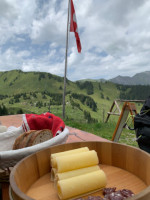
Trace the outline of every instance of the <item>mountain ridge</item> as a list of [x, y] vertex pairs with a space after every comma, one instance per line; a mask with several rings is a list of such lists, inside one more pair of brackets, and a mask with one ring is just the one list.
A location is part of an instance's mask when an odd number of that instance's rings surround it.
[[107, 80], [105, 79], [87, 79], [79, 80], [77, 81], [83, 82], [87, 81], [96, 82], [102, 82], [104, 83], [108, 81], [116, 84], [127, 85], [150, 85], [150, 71], [146, 71], [144, 72], [138, 73], [132, 76], [133, 77], [127, 76], [123, 76], [119, 75], [113, 78]]
[[109, 80], [109, 81], [117, 84], [128, 85], [150, 85], [150, 71], [146, 71], [144, 72], [138, 73], [131, 77], [127, 76], [120, 76], [120, 75], [114, 78], [110, 79]]

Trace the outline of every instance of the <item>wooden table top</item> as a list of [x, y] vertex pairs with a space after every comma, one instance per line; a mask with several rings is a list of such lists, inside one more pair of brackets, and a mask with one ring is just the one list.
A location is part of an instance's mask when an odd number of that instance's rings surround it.
[[[108, 141], [108, 140], [101, 137], [95, 135], [91, 133], [86, 132], [78, 129], [67, 126], [66, 126], [69, 130], [69, 136], [67, 140], [67, 143], [75, 142], [86, 141]], [[14, 115], [0, 116], [0, 124], [5, 126], [7, 127], [11, 126], [20, 127], [22, 124], [22, 115], [20, 114], [16, 115]]]

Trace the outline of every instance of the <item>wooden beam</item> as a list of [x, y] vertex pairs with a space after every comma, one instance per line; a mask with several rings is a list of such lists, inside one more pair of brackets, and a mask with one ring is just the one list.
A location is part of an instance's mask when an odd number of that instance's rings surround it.
[[120, 113], [107, 112], [107, 114], [111, 115], [115, 115], [120, 116]]
[[117, 105], [117, 101], [115, 101], [115, 104], [120, 114], [121, 114], [121, 111], [118, 104]]
[[[110, 109], [110, 114], [115, 104], [115, 101], [114, 101]], [[105, 121], [106, 124], [110, 116], [109, 112]]]
[[144, 103], [146, 101], [144, 100], [128, 100], [118, 99], [115, 101], [126, 102], [139, 102]]
[[132, 119], [132, 120], [134, 119], [133, 116], [134, 113], [137, 114], [136, 108], [134, 104], [133, 103], [125, 102], [124, 104], [119, 118], [114, 132], [112, 137], [112, 141], [118, 142], [122, 131], [124, 127], [126, 121], [129, 113], [131, 113]]

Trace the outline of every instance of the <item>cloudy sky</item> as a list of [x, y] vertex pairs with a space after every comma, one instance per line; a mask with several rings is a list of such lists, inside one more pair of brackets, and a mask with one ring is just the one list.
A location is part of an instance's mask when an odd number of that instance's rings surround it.
[[[77, 51], [74, 33], [69, 33], [68, 65], [67, 78], [73, 81], [86, 78], [97, 79], [102, 78], [109, 79], [119, 75], [128, 76], [132, 76], [137, 73], [150, 70], [150, 0], [73, 0], [76, 13], [79, 34], [82, 46], [82, 51], [79, 55]], [[64, 76], [65, 58], [66, 40], [67, 18], [68, 0], [0, 0], [0, 71], [16, 69], [20, 69], [24, 71], [38, 71], [47, 72], [61, 76]]]

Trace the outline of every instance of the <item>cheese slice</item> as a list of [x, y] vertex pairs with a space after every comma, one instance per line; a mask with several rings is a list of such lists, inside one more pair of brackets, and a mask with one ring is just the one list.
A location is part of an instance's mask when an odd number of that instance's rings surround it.
[[82, 152], [74, 154], [58, 157], [56, 157], [56, 167], [57, 173], [60, 173], [77, 169], [93, 166], [98, 164], [99, 162], [99, 160], [97, 154], [95, 150], [91, 150], [93, 151]]
[[68, 199], [76, 197], [78, 197], [86, 195], [87, 193], [91, 193], [105, 187], [107, 182], [106, 177], [106, 176], [103, 170], [99, 170], [92, 172], [82, 175], [66, 179], [60, 180], [57, 183], [57, 189], [58, 195], [61, 200]]
[[51, 154], [51, 165], [54, 169], [56, 166], [56, 157], [58, 157], [68, 155], [76, 154], [76, 153], [89, 151], [89, 148], [87, 147], [83, 147], [75, 149], [62, 152], [58, 152], [58, 153]]
[[83, 168], [74, 170], [61, 173], [56, 173], [55, 177], [56, 181], [69, 178], [76, 176], [85, 174], [90, 172], [94, 172], [95, 171], [100, 170], [100, 169], [99, 165], [94, 165], [94, 166]]

